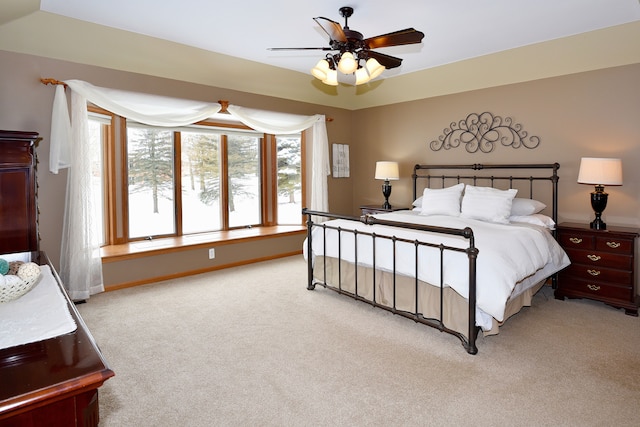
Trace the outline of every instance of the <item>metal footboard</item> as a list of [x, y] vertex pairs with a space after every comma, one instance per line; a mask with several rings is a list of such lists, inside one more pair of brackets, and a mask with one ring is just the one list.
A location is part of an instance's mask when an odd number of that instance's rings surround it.
[[[478, 250], [475, 246], [474, 236], [471, 228], [457, 229], [381, 220], [369, 215], [355, 217], [310, 210], [305, 208], [302, 213], [307, 216], [307, 240], [306, 245], [308, 276], [307, 289], [312, 290], [318, 285], [355, 299], [429, 326], [458, 337], [469, 354], [477, 354], [476, 341], [479, 329], [476, 325], [476, 263]], [[446, 286], [444, 282], [444, 254], [449, 251], [465, 253], [468, 260], [468, 324], [466, 336], [445, 326], [443, 319], [444, 313], [444, 294]], [[469, 242], [465, 249], [392, 236], [382, 235], [367, 231], [346, 229], [322, 222], [313, 222], [315, 216], [325, 219], [340, 219], [357, 221], [367, 225], [381, 225], [405, 229], [410, 229], [463, 237]], [[439, 318], [426, 317], [419, 310], [419, 284], [418, 273], [421, 260], [418, 254], [421, 246], [436, 248], [439, 252], [440, 283], [434, 285], [439, 286]], [[397, 309], [396, 304], [396, 280], [399, 274], [396, 270], [396, 249], [398, 243], [407, 243], [414, 246], [415, 262], [415, 272], [413, 276], [415, 305], [411, 311]], [[317, 227], [323, 229], [324, 253], [326, 255], [326, 230], [335, 230], [338, 235], [338, 284], [327, 284], [327, 257], [322, 257], [323, 280], [314, 279], [314, 259], [312, 249], [312, 230]], [[376, 276], [378, 272], [376, 260], [376, 239], [384, 239], [391, 242], [393, 249], [392, 271], [393, 293], [393, 300], [390, 306], [379, 303], [376, 297]], [[373, 243], [372, 288], [374, 296], [370, 299], [358, 294], [358, 235], [369, 236]], [[342, 235], [347, 233], [353, 235], [355, 264], [354, 292], [343, 289], [342, 270]]]

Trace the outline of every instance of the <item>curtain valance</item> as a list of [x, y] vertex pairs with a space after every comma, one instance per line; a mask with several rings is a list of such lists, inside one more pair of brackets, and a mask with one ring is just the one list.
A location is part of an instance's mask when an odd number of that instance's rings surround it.
[[[120, 90], [95, 86], [80, 80], [68, 80], [63, 82], [74, 92], [82, 96], [92, 103], [122, 117], [152, 126], [171, 127], [185, 126], [211, 117], [223, 108], [219, 103], [210, 103]], [[248, 108], [229, 104], [227, 111], [244, 124], [260, 132], [279, 135], [297, 133], [313, 127], [313, 145], [321, 146], [321, 152], [314, 151], [314, 163], [318, 161], [323, 164], [317, 171], [326, 170], [325, 176], [330, 173], [328, 154], [328, 143], [326, 132], [325, 117], [321, 115], [308, 116], [282, 113]], [[57, 85], [53, 106], [50, 154], [50, 172], [57, 173], [60, 168], [69, 167], [71, 133], [65, 94], [62, 85]]]

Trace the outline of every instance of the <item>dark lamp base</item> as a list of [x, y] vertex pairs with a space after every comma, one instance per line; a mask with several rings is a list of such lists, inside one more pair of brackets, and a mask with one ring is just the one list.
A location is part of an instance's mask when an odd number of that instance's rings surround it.
[[392, 187], [388, 180], [385, 180], [384, 184], [382, 186], [382, 191], [384, 198], [385, 196], [385, 201], [383, 205], [382, 206], [383, 209], [387, 209], [390, 210], [391, 206], [388, 199], [391, 193]]
[[601, 230], [606, 230], [606, 225], [601, 218], [602, 213], [605, 209], [607, 204], [608, 198], [608, 193], [604, 192], [604, 186], [596, 186], [595, 191], [591, 193], [591, 206], [595, 213], [595, 219], [590, 224], [590, 229]]

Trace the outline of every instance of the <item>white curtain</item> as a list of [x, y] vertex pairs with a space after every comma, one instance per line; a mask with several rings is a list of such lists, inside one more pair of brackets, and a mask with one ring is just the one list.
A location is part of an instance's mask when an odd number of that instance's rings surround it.
[[[80, 80], [69, 80], [64, 82], [72, 91], [72, 120], [70, 124], [66, 99], [63, 87], [57, 86], [53, 105], [50, 150], [50, 172], [56, 173], [63, 168], [69, 168], [62, 242], [61, 247], [61, 277], [73, 300], [85, 299], [103, 289], [101, 263], [99, 248], [99, 225], [92, 222], [96, 215], [91, 214], [95, 206], [89, 186], [90, 160], [86, 145], [88, 122], [86, 107], [88, 101], [111, 112], [147, 125], [169, 127], [185, 126], [205, 119], [220, 111], [220, 104], [172, 98], [99, 87]], [[313, 129], [312, 135], [313, 159], [310, 209], [328, 211], [327, 177], [330, 173], [327, 135], [324, 115], [305, 116], [271, 112], [230, 105], [227, 110], [243, 123], [261, 132], [276, 134], [297, 133], [309, 128]]]
[[60, 273], [61, 279], [68, 289], [69, 297], [73, 300], [82, 300], [87, 298], [92, 294], [104, 291], [100, 255], [100, 226], [97, 222], [97, 205], [91, 190], [91, 163], [84, 160], [90, 158], [90, 146], [83, 142], [88, 140], [88, 130], [87, 101], [84, 96], [76, 92], [72, 92], [71, 102], [72, 108], [71, 146], [69, 152], [69, 163], [75, 165], [68, 171], [65, 207], [61, 248]]

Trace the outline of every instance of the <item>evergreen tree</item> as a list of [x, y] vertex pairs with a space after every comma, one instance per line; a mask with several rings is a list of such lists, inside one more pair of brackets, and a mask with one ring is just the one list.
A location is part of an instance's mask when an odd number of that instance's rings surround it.
[[234, 135], [229, 135], [228, 139], [227, 150], [229, 185], [229, 211], [234, 213], [235, 209], [234, 198], [242, 196], [253, 196], [254, 192], [247, 188], [246, 179], [260, 176], [259, 153], [259, 143], [260, 139], [254, 136]]
[[198, 187], [199, 197], [202, 202], [207, 205], [212, 205], [214, 200], [220, 199], [220, 182], [219, 147], [220, 135], [202, 133], [189, 133], [185, 132], [182, 134], [183, 140], [183, 154], [186, 154], [188, 165], [183, 164], [182, 169], [188, 168], [190, 179], [190, 185], [192, 189], [196, 190], [196, 178]]
[[128, 177], [129, 189], [130, 193], [152, 191], [153, 213], [159, 213], [158, 198], [163, 197], [173, 199], [173, 143], [172, 132], [160, 129], [146, 128], [129, 128], [128, 135]]
[[277, 160], [278, 190], [278, 195], [288, 196], [290, 203], [295, 203], [295, 192], [301, 190], [301, 142], [299, 137], [278, 137], [277, 142]]

